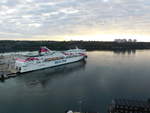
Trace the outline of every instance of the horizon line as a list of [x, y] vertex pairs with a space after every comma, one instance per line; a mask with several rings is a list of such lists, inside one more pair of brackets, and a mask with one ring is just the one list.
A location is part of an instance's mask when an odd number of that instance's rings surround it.
[[[40, 41], [45, 41], [58, 42], [67, 42], [76, 41], [89, 42], [115, 42], [115, 40], [111, 41], [113, 40], [107, 41], [109, 40], [104, 41], [106, 40], [101, 41], [103, 40], [0, 40], [1, 41], [30, 41], [28, 42], [33, 41], [37, 42]], [[137, 39], [137, 42], [133, 42], [133, 43], [144, 42], [150, 42], [150, 41], [138, 41]]]

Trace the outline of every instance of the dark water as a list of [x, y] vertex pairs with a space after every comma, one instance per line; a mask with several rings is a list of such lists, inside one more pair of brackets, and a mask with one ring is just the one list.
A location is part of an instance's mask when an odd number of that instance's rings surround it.
[[150, 50], [142, 51], [116, 52], [106, 51], [100, 51], [88, 52], [88, 57], [87, 62], [79, 62], [75, 63], [47, 69], [24, 74], [15, 78], [12, 78], [0, 83], [0, 113], [64, 113], [66, 109], [71, 109], [77, 111], [81, 110], [84, 111], [97, 111], [101, 113], [106, 113], [108, 105], [113, 98], [132, 98], [145, 99], [150, 97]]

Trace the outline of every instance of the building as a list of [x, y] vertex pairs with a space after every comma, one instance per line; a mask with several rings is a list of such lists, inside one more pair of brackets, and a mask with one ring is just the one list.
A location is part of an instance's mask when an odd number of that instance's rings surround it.
[[109, 105], [108, 113], [150, 113], [150, 104], [149, 100], [147, 101], [140, 100], [142, 101], [136, 100], [121, 99], [116, 99], [112, 101], [111, 105]]
[[120, 43], [124, 43], [128, 42], [133, 43], [134, 41], [134, 43], [138, 41], [135, 39], [115, 39], [114, 42]]
[[128, 41], [125, 39], [115, 39], [114, 42], [120, 43], [124, 43]]

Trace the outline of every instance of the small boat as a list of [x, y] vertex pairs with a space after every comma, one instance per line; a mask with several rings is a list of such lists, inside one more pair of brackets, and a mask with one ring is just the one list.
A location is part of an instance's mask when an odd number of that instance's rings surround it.
[[16, 58], [15, 65], [15, 67], [18, 71], [20, 73], [28, 72], [37, 70], [46, 68], [51, 67], [58, 66], [64, 64], [72, 63], [77, 61], [84, 60], [87, 58], [86, 50], [77, 48], [75, 49], [71, 49], [64, 51], [53, 51], [49, 49], [46, 47], [41, 47], [37, 54], [35, 54], [25, 55], [18, 58]]

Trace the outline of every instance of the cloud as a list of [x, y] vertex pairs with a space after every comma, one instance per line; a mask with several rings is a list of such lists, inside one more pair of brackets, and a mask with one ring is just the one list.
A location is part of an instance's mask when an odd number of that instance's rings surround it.
[[109, 0], [101, 0], [104, 2], [109, 2]]
[[41, 26], [41, 24], [37, 23], [31, 23], [33, 24], [28, 24], [28, 26], [33, 28], [33, 27], [37, 28]]
[[42, 16], [47, 17], [55, 15], [58, 15], [60, 13], [58, 12], [49, 12], [47, 13], [42, 13], [41, 17]]
[[88, 29], [96, 29], [96, 31], [102, 32], [109, 33], [113, 31], [120, 33], [125, 33], [122, 31], [126, 31], [132, 34], [136, 33], [143, 34], [150, 34], [150, 14], [149, 16], [150, 9], [149, 4], [150, 6], [150, 1], [146, 0], [89, 0], [1, 0], [0, 3], [0, 37], [9, 37], [12, 33], [12, 38], [16, 39], [15, 38], [20, 36], [24, 38], [27, 37], [31, 37], [36, 38], [36, 37], [45, 35], [48, 37], [70, 35], [74, 34], [87, 33]]
[[62, 8], [64, 9], [60, 9], [59, 11], [66, 14], [74, 14], [79, 12], [79, 10], [71, 8]]
[[17, 35], [22, 36], [22, 34], [17, 33], [5, 32], [0, 32], [1, 35], [13, 35], [17, 36], [15, 35], [19, 36]]

